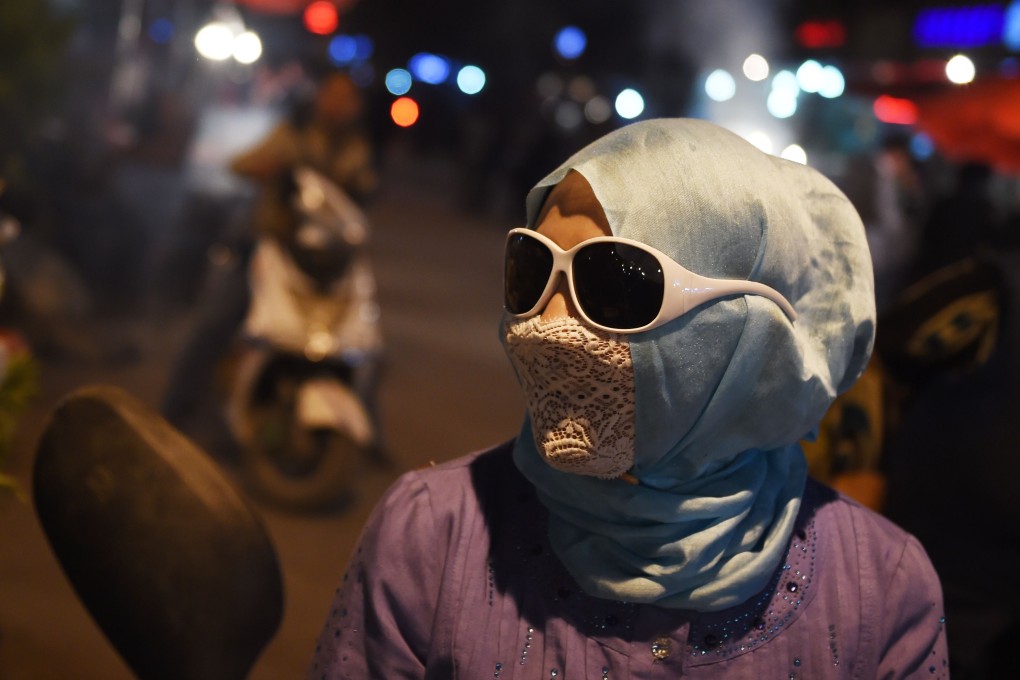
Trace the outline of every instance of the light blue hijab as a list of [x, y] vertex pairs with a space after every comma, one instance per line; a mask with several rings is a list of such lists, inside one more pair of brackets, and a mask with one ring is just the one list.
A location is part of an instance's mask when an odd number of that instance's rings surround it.
[[536, 185], [527, 198], [527, 225], [533, 229], [547, 192], [573, 169], [585, 177], [605, 211], [613, 234], [651, 244], [694, 272], [711, 277], [758, 280], [780, 291], [794, 305], [799, 317], [792, 324], [774, 302], [749, 294], [709, 303], [657, 329], [628, 336], [634, 366], [636, 402], [635, 474], [641, 485], [563, 473], [547, 465], [538, 452], [527, 419], [515, 444], [514, 460], [550, 512], [549, 536], [554, 550], [585, 592], [600, 597], [702, 611], [718, 611], [744, 602], [764, 589], [784, 555], [803, 492], [807, 469], [798, 441], [811, 433], [834, 398], [856, 380], [870, 356], [874, 332], [873, 277], [862, 222], [847, 199], [829, 180], [810, 168], [763, 153], [733, 133], [698, 119], [658, 119], [632, 124], [593, 142]]

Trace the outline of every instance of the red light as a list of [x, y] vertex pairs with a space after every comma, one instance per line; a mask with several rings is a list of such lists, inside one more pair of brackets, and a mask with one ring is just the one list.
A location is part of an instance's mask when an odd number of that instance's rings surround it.
[[807, 21], [800, 24], [795, 31], [795, 38], [802, 47], [814, 49], [819, 48], [843, 46], [846, 40], [846, 29], [840, 21], [832, 21]]
[[391, 107], [391, 117], [394, 123], [401, 127], [409, 127], [415, 123], [419, 117], [419, 107], [415, 100], [408, 97], [401, 97], [394, 101]]
[[873, 102], [873, 111], [877, 119], [882, 122], [891, 124], [912, 125], [916, 123], [918, 115], [917, 105], [912, 100], [892, 97], [888, 95], [881, 95]]
[[336, 7], [333, 3], [326, 0], [319, 0], [308, 5], [304, 12], [303, 18], [305, 26], [310, 32], [320, 35], [327, 35], [333, 32], [337, 29], [339, 21]]

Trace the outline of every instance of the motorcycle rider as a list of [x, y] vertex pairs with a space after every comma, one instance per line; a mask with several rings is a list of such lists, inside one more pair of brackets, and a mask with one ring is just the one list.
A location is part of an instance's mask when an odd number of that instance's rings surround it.
[[309, 105], [298, 106], [291, 118], [280, 123], [260, 142], [234, 159], [229, 166], [235, 173], [260, 183], [259, 203], [256, 212], [256, 225], [261, 232], [277, 235], [286, 230], [290, 208], [281, 202], [281, 193], [274, 185], [284, 173], [299, 165], [309, 166], [327, 177], [360, 205], [375, 188], [378, 181], [372, 161], [372, 150], [359, 124], [362, 108], [362, 100], [357, 86], [346, 73], [332, 72], [322, 79]]
[[[378, 183], [369, 141], [360, 128], [362, 101], [358, 87], [345, 72], [330, 72], [320, 80], [313, 96], [299, 103], [288, 118], [282, 121], [253, 147], [237, 156], [229, 165], [234, 172], [258, 183], [259, 189], [254, 216], [254, 236], [269, 236], [287, 243], [295, 227], [295, 219], [288, 204], [292, 184], [288, 180], [291, 169], [301, 165], [311, 167], [326, 176], [358, 203], [363, 203]], [[191, 335], [172, 367], [161, 409], [164, 417], [183, 430], [197, 414], [202, 396], [206, 393], [217, 363], [225, 353], [246, 318], [251, 298], [247, 276], [250, 248], [245, 248], [243, 256], [235, 259], [216, 288], [206, 297]]]

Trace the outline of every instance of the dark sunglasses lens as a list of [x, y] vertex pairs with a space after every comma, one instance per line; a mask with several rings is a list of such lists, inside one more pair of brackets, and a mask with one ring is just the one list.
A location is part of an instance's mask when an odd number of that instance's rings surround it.
[[573, 262], [573, 281], [579, 304], [590, 319], [606, 327], [624, 330], [642, 327], [655, 319], [661, 307], [664, 293], [664, 275], [659, 262], [651, 253], [627, 244], [608, 242], [601, 242], [584, 247], [575, 256]]
[[505, 258], [505, 308], [513, 314], [524, 314], [535, 306], [545, 288], [551, 274], [553, 263], [553, 255], [547, 247], [536, 239], [522, 234], [515, 234], [507, 240]]

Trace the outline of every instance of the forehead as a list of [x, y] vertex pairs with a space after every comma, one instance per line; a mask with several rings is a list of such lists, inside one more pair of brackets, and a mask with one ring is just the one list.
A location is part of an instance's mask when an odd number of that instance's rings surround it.
[[567, 249], [587, 239], [612, 234], [605, 213], [586, 179], [579, 173], [572, 171], [548, 193], [539, 214], [536, 230], [550, 238], [562, 248]]

